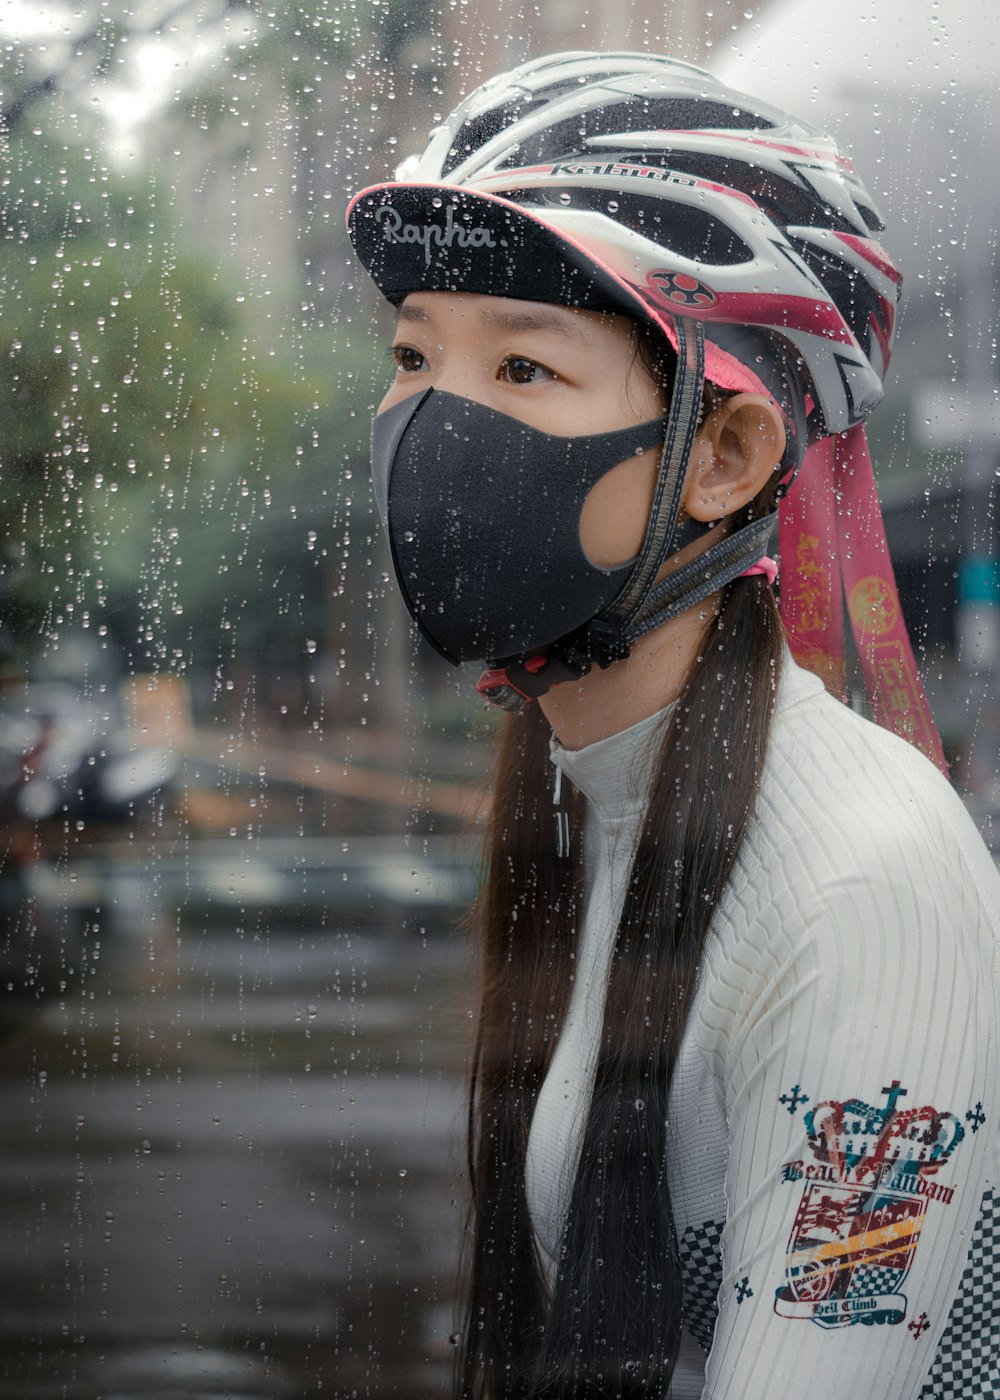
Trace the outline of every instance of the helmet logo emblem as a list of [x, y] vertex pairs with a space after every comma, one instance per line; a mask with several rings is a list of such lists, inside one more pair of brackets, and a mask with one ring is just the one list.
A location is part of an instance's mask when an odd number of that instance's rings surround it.
[[491, 231], [484, 226], [465, 227], [454, 222], [454, 208], [448, 206], [444, 225], [437, 223], [419, 224], [405, 223], [397, 209], [385, 204], [374, 211], [374, 219], [381, 225], [385, 241], [389, 243], [406, 244], [416, 244], [423, 247], [426, 267], [431, 267], [432, 248], [451, 247], [455, 242], [459, 248], [496, 248], [496, 242]]
[[663, 299], [678, 305], [701, 307], [714, 305], [717, 300], [715, 293], [707, 286], [688, 274], [672, 272], [662, 269], [654, 269], [649, 272], [646, 279], [649, 287]]

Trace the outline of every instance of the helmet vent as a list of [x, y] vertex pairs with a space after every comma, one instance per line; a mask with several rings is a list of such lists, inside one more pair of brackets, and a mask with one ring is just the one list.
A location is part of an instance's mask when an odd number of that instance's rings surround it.
[[855, 227], [846, 221], [812, 190], [794, 179], [791, 166], [788, 179], [749, 161], [737, 161], [730, 157], [686, 151], [658, 150], [652, 157], [639, 154], [636, 159], [653, 163], [734, 189], [749, 196], [760, 209], [781, 229], [791, 225], [832, 228], [840, 232], [856, 232]]
[[658, 200], [650, 201], [638, 194], [605, 190], [562, 189], [544, 193], [536, 188], [515, 192], [509, 197], [525, 205], [551, 205], [580, 208], [606, 214], [609, 196], [616, 202], [615, 221], [680, 256], [710, 266], [728, 266], [751, 262], [754, 257], [753, 250], [737, 233], [712, 214], [690, 205], [672, 204], [665, 206]]
[[452, 144], [442, 164], [442, 176], [447, 176], [459, 165], [505, 130], [526, 118], [533, 111], [547, 102], [545, 98], [526, 98], [517, 102], [504, 104], [465, 122], [455, 133]]
[[881, 324], [885, 318], [884, 308], [870, 285], [860, 272], [841, 260], [832, 258], [821, 250], [803, 240], [790, 237], [790, 241], [801, 258], [822, 283], [865, 354], [870, 356], [872, 349], [872, 326]]
[[[702, 128], [733, 130], [770, 130], [775, 123], [755, 113], [713, 101], [683, 97], [666, 99], [631, 95], [625, 100], [585, 110], [546, 126], [519, 142], [515, 142], [497, 163], [501, 167], [513, 168], [534, 162], [568, 158], [574, 153], [584, 153], [589, 138], [653, 129], [687, 131]], [[442, 177], [447, 177], [455, 168], [504, 131], [516, 127], [537, 110], [550, 104], [550, 94], [503, 104], [464, 123], [454, 134], [452, 145], [442, 165]]]
[[879, 233], [884, 230], [885, 224], [877, 213], [870, 207], [859, 201], [855, 193], [854, 199], [856, 207], [871, 233]]
[[536, 161], [568, 158], [574, 153], [585, 153], [590, 138], [622, 135], [624, 147], [632, 131], [687, 131], [708, 128], [759, 130], [772, 127], [772, 123], [753, 114], [717, 103], [685, 99], [639, 99], [632, 97], [626, 101], [584, 111], [545, 128], [512, 150], [504, 164], [515, 166]]

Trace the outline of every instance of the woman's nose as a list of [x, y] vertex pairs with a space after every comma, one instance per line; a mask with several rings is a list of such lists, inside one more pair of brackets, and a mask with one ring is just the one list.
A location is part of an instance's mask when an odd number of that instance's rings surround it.
[[483, 373], [468, 357], [462, 356], [453, 357], [449, 356], [444, 363], [436, 367], [431, 376], [432, 387], [441, 392], [445, 392], [483, 404], [490, 404], [492, 398], [490, 381]]

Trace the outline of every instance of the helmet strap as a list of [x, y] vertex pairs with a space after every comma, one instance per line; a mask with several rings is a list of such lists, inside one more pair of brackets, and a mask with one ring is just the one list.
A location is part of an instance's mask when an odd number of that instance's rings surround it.
[[705, 379], [705, 334], [701, 322], [676, 318], [677, 364], [667, 419], [665, 440], [655, 489], [642, 546], [627, 581], [611, 605], [598, 614], [590, 626], [595, 658], [602, 664], [610, 664], [603, 658], [611, 644], [611, 660], [628, 654], [627, 638], [635, 619], [643, 609], [661, 566], [674, 550], [685, 477], [701, 416]]
[[748, 566], [760, 560], [766, 553], [770, 536], [777, 521], [777, 512], [758, 519], [727, 536], [687, 563], [652, 588], [640, 613], [634, 620], [627, 637], [630, 644], [709, 596], [744, 574]]
[[484, 671], [477, 684], [477, 691], [494, 705], [514, 713], [555, 686], [569, 680], [577, 680], [587, 673], [595, 660], [603, 667], [629, 654], [630, 647], [637, 640], [743, 574], [749, 565], [758, 561], [766, 551], [776, 518], [772, 513], [724, 539], [653, 587], [627, 633], [597, 617], [579, 632], [528, 655], [501, 659]]

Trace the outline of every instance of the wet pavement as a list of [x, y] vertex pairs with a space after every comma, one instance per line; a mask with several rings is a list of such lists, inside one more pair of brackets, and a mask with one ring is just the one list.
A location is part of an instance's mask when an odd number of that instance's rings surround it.
[[452, 907], [468, 893], [470, 873], [450, 842], [410, 844], [386, 836], [324, 858], [318, 843], [204, 844], [178, 856], [129, 863], [108, 854], [35, 874], [42, 904], [60, 916], [44, 980], [7, 996], [0, 1066], [0, 1183], [6, 1208], [0, 1234], [0, 1394], [7, 1400], [326, 1396], [428, 1397], [449, 1392], [455, 1268], [465, 1184], [461, 1159], [462, 1097], [470, 1002], [465, 950]]

